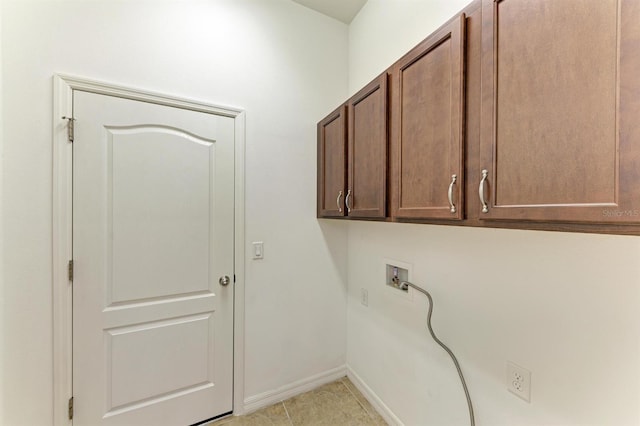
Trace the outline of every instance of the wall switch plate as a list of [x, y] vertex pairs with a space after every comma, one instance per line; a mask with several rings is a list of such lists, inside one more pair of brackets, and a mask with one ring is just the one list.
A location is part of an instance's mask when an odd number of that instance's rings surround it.
[[531, 400], [531, 373], [530, 371], [511, 362], [507, 361], [507, 374], [506, 378], [508, 390], [515, 395], [528, 402]]
[[263, 242], [259, 241], [260, 242], [254, 242], [252, 243], [253, 247], [253, 259], [263, 259], [264, 257], [264, 247]]
[[368, 306], [368, 290], [364, 288], [361, 288], [361, 304], [364, 306]]

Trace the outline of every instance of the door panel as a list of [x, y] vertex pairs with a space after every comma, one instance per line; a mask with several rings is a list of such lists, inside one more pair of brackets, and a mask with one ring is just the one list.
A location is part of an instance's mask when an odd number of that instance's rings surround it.
[[188, 425], [231, 411], [232, 407], [233, 336], [233, 284], [223, 287], [218, 284], [218, 276], [233, 276], [234, 220], [234, 124], [231, 118], [77, 91], [74, 96], [75, 139], [74, 143], [73, 246], [74, 255], [73, 378], [76, 423], [80, 425]]
[[[396, 218], [443, 219], [463, 219], [464, 155], [463, 147], [464, 75], [464, 29], [465, 15], [460, 17], [430, 37], [403, 58], [393, 68], [392, 105], [392, 167], [393, 185], [392, 216]], [[448, 200], [450, 190], [453, 208]]]
[[637, 76], [625, 78], [623, 72], [629, 65], [631, 51], [625, 46], [637, 37], [633, 24], [623, 25], [622, 15], [640, 19], [635, 1], [618, 0], [554, 1], [503, 0], [498, 2], [486, 0], [483, 11], [483, 55], [482, 108], [483, 126], [481, 140], [482, 166], [488, 173], [485, 195], [489, 204], [486, 212], [480, 214], [480, 219], [507, 219], [585, 222], [623, 222], [640, 220], [637, 190], [625, 184], [625, 164], [632, 160], [631, 167], [639, 166], [621, 142], [633, 129], [628, 124], [622, 104], [626, 98], [625, 91], [638, 92]]
[[[496, 170], [500, 180], [496, 182], [496, 201], [497, 205], [537, 204], [611, 203], [615, 201], [616, 135], [616, 23], [616, 0], [598, 1], [586, 8], [584, 2], [542, 1], [538, 2], [522, 2], [507, 0], [500, 5], [497, 32], [500, 51], [497, 57], [497, 133], [496, 158], [504, 159]], [[530, 175], [532, 184], [527, 184], [525, 177]]]
[[211, 236], [209, 206], [210, 202], [209, 173], [215, 172], [214, 141], [196, 138], [190, 135], [161, 127], [151, 128], [106, 129], [109, 154], [107, 176], [111, 203], [106, 207], [112, 214], [107, 220], [112, 232], [112, 275], [109, 288], [112, 304], [141, 299], [184, 294], [209, 290], [208, 256]]
[[162, 397], [178, 390], [186, 390], [196, 387], [213, 387], [208, 372], [209, 330], [213, 325], [213, 318], [211, 312], [174, 319], [159, 321], [137, 325], [107, 329], [105, 358], [109, 381], [107, 385], [107, 397], [110, 401], [107, 416], [154, 398]]
[[347, 189], [349, 197], [349, 205], [350, 209], [347, 213], [349, 217], [382, 218], [386, 216], [387, 156], [387, 75], [385, 73], [356, 94], [348, 103], [348, 173], [349, 177]]
[[318, 124], [318, 201], [318, 217], [341, 217], [346, 215], [346, 209], [344, 205], [346, 193], [347, 143], [346, 139], [347, 135], [347, 113], [346, 108], [343, 104]]

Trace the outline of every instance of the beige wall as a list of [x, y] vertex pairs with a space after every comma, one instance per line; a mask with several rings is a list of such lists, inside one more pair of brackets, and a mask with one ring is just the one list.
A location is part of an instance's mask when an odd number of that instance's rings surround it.
[[[3, 127], [2, 121], [3, 117], [2, 111], [4, 102], [0, 102], [0, 263], [3, 258], [4, 235], [3, 228], [3, 205], [4, 201], [3, 192], [3, 175], [1, 167], [3, 163], [3, 146], [4, 136], [2, 131]], [[1, 1], [0, 4], [0, 98], [2, 93], [2, 46], [2, 12], [3, 6]], [[3, 361], [5, 349], [3, 345], [4, 343], [4, 327], [0, 326], [0, 366], [4, 365]], [[0, 309], [5, 306], [4, 287], [4, 280], [2, 272], [0, 272]], [[0, 412], [4, 412], [4, 387], [0, 385]], [[4, 383], [4, 369], [0, 367], [0, 383]]]
[[[370, 0], [349, 27], [286, 0], [226, 0], [203, 2], [4, 0], [0, 5], [2, 111], [0, 195], [1, 268], [0, 276], [0, 425], [50, 425], [52, 408], [51, 283], [51, 101], [53, 72], [61, 72], [244, 108], [247, 112], [246, 242], [265, 241], [265, 260], [253, 262], [247, 252], [246, 291], [246, 398], [268, 392], [343, 364], [345, 360], [404, 424], [466, 424], [466, 406], [450, 359], [425, 335], [425, 300], [419, 295], [409, 301], [383, 286], [383, 257], [414, 264], [412, 279], [431, 291], [435, 300], [434, 329], [459, 357], [476, 407], [478, 425], [596, 424], [634, 425], [640, 423], [640, 237], [630, 237], [320, 220], [315, 220], [315, 123], [465, 5], [465, 0]], [[532, 404], [526, 404], [505, 391], [505, 360], [519, 363], [533, 372]], [[360, 288], [369, 290], [369, 308], [359, 305]]]
[[[345, 364], [346, 326], [346, 230], [340, 223], [319, 224], [315, 217], [315, 123], [345, 97], [347, 90], [347, 26], [287, 0], [127, 1], [2, 0], [2, 84], [4, 156], [2, 164], [2, 219], [4, 250], [1, 266], [0, 328], [2, 409], [0, 424], [42, 426], [52, 422], [52, 148], [52, 75], [59, 72], [246, 109], [246, 366], [245, 397], [250, 398]], [[265, 241], [265, 259], [254, 262], [249, 255], [251, 241]]]
[[[446, 354], [430, 339], [425, 328], [426, 300], [419, 293], [410, 301], [384, 286], [384, 257], [413, 264], [413, 281], [432, 292], [435, 302], [433, 325], [439, 337], [455, 351], [466, 376], [475, 407], [477, 424], [495, 426], [532, 425], [640, 425], [640, 237], [577, 234], [386, 223], [350, 222], [348, 244], [348, 366], [363, 380], [401, 422], [407, 425], [468, 425], [465, 400], [455, 369]], [[369, 0], [349, 28], [349, 93], [353, 93], [465, 6], [466, 1], [428, 0]], [[506, 391], [505, 365], [507, 359], [532, 371], [532, 400], [529, 405]], [[369, 307], [360, 305], [361, 288], [369, 291]]]

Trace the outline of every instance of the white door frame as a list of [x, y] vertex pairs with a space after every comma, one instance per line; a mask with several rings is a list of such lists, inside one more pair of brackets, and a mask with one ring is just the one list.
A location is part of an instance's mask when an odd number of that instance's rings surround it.
[[72, 144], [68, 139], [67, 127], [68, 121], [62, 117], [73, 117], [73, 91], [78, 90], [219, 115], [233, 118], [235, 123], [235, 238], [234, 266], [236, 282], [234, 295], [234, 350], [233, 405], [234, 414], [242, 414], [244, 397], [244, 231], [245, 224], [244, 203], [245, 113], [242, 109], [217, 106], [209, 103], [188, 99], [56, 73], [53, 78], [54, 101], [52, 126], [53, 144], [53, 177], [52, 222], [53, 236], [52, 259], [53, 275], [52, 279], [53, 317], [53, 425], [58, 426], [68, 426], [73, 423], [68, 418], [67, 404], [72, 395], [72, 287], [67, 274], [67, 266], [72, 254]]

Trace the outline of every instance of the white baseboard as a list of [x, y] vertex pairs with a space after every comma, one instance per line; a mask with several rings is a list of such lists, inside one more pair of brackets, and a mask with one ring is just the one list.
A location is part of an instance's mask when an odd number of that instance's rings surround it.
[[341, 366], [336, 368], [320, 373], [273, 390], [249, 397], [244, 400], [244, 413], [233, 413], [236, 414], [245, 414], [287, 399], [297, 395], [311, 390], [325, 384], [336, 380], [347, 375], [347, 370], [346, 366]]
[[391, 410], [360, 377], [356, 374], [350, 366], [347, 366], [347, 376], [356, 387], [386, 421], [389, 425], [396, 426], [405, 426], [400, 420]]

